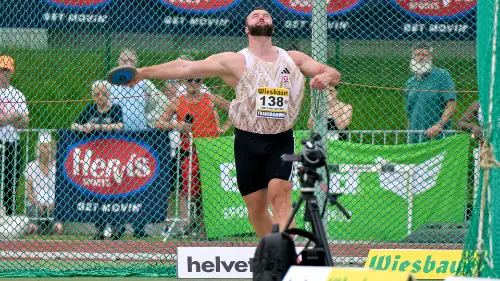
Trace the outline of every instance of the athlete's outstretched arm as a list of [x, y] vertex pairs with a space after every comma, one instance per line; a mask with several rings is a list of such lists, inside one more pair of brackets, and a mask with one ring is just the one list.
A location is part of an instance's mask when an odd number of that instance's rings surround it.
[[222, 63], [228, 54], [235, 54], [233, 53], [220, 53], [211, 56], [203, 60], [193, 61], [184, 60], [180, 59], [161, 64], [139, 68], [137, 70], [137, 74], [134, 78], [127, 86], [132, 86], [144, 79], [159, 79], [163, 80], [189, 78], [207, 78], [218, 77], [226, 75], [230, 75], [229, 69]]
[[289, 54], [301, 71], [306, 77], [312, 77], [310, 84], [311, 87], [321, 90], [325, 89], [328, 86], [336, 86], [339, 84], [341, 75], [337, 70], [327, 65], [319, 63], [306, 54], [296, 51], [288, 51]]

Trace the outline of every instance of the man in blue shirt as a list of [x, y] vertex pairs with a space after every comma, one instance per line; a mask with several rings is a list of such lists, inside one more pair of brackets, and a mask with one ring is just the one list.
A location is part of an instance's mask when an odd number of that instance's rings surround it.
[[[111, 96], [110, 98], [114, 104], [120, 105], [123, 111], [125, 130], [144, 130], [153, 127], [157, 120], [163, 113], [164, 105], [168, 98], [159, 90], [155, 86], [150, 80], [142, 80], [132, 88], [124, 86], [114, 85], [111, 86]], [[129, 49], [124, 49], [120, 54], [118, 64], [123, 65], [137, 66], [137, 56], [135, 52]]]
[[412, 51], [411, 62], [411, 69], [414, 74], [407, 82], [405, 88], [406, 108], [408, 120], [408, 127], [410, 131], [419, 130], [419, 133], [410, 132], [410, 143], [417, 143], [439, 138], [443, 136], [442, 132], [451, 128], [451, 121], [456, 109], [456, 94], [453, 81], [449, 72], [443, 69], [433, 66], [432, 57], [433, 48], [424, 42], [415, 46]]
[[[147, 80], [142, 80], [132, 88], [124, 86], [112, 85], [110, 89], [111, 94], [110, 98], [113, 103], [121, 106], [123, 115], [124, 130], [131, 130], [135, 131], [146, 130], [153, 127], [157, 120], [163, 113], [164, 107], [167, 98], [162, 92], [157, 89], [151, 81]], [[125, 49], [120, 52], [118, 63], [120, 65], [137, 66], [137, 55], [133, 50]], [[145, 238], [149, 236], [144, 230], [145, 224], [137, 222], [132, 224], [134, 231], [133, 235], [137, 238]], [[113, 239], [120, 239], [126, 230], [124, 225], [117, 230], [113, 230]]]

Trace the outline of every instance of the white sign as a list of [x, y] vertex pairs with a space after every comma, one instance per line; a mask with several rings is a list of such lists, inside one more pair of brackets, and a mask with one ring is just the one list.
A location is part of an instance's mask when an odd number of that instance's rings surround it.
[[[177, 278], [210, 279], [216, 278], [221, 279], [243, 279], [247, 278], [252, 279], [253, 275], [252, 263], [255, 253], [256, 247], [177, 247]], [[366, 261], [366, 258], [358, 257], [354, 257], [332, 256], [334, 262], [349, 262], [362, 263]], [[296, 253], [301, 253], [304, 247], [296, 247]], [[305, 266], [300, 267], [305, 269]]]
[[[206, 279], [215, 278], [225, 279], [242, 278], [253, 278], [253, 273], [252, 263], [255, 253], [256, 247], [177, 247], [177, 278], [202, 278]], [[296, 252], [299, 253], [305, 248], [303, 247], [296, 247]], [[343, 259], [334, 257], [334, 260]]]
[[324, 281], [328, 280], [328, 277], [333, 267], [303, 266], [292, 266], [288, 271], [282, 281]]
[[179, 247], [177, 250], [177, 278], [221, 278], [225, 279], [238, 278], [252, 278], [252, 262], [255, 252], [256, 247]]

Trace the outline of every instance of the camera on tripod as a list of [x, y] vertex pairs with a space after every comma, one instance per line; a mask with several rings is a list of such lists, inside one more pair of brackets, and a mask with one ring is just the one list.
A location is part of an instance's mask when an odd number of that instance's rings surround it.
[[[290, 235], [297, 235], [310, 239], [300, 254], [301, 258], [299, 266], [333, 266], [333, 261], [329, 247], [327, 235], [321, 220], [326, 210], [328, 203], [324, 204], [323, 215], [320, 214], [317, 198], [314, 194], [316, 181], [321, 182], [321, 176], [315, 171], [319, 168], [325, 167], [327, 176], [327, 186], [329, 186], [329, 173], [325, 155], [320, 147], [321, 136], [316, 133], [312, 133], [310, 138], [305, 138], [301, 141], [303, 148], [299, 155], [282, 155], [282, 162], [300, 162], [302, 166], [298, 172], [301, 194], [300, 198], [294, 203], [292, 213], [288, 220], [286, 225], [280, 233], [280, 224], [273, 224], [272, 232], [261, 238], [255, 252], [253, 263], [253, 281], [274, 281], [281, 280], [291, 266], [298, 264], [295, 243]], [[302, 203], [305, 203], [304, 221], [311, 223], [312, 232], [295, 228], [289, 228]], [[326, 194], [326, 199], [335, 206], [350, 220], [350, 215], [336, 199], [343, 194], [333, 194], [320, 183]], [[314, 247], [308, 248], [310, 242], [314, 242]]]
[[[325, 167], [327, 176], [327, 187], [325, 188], [326, 198], [332, 205], [336, 206], [347, 219], [350, 219], [350, 215], [338, 201], [337, 198], [343, 194], [329, 192], [329, 175], [326, 161], [326, 157], [322, 150], [321, 143], [321, 136], [313, 132], [310, 138], [305, 138], [300, 142], [303, 146], [302, 152], [297, 155], [282, 155], [282, 161], [287, 162], [299, 162], [303, 165], [299, 169], [298, 173], [301, 193], [301, 197], [294, 205], [292, 214], [288, 221], [284, 231], [292, 234], [297, 231], [289, 232], [289, 227], [301, 204], [305, 201], [306, 205], [304, 216], [305, 221], [312, 223], [312, 232], [310, 236], [315, 244], [314, 249], [307, 249], [307, 244], [302, 253], [302, 260], [301, 265], [318, 265], [333, 266], [333, 261], [329, 247], [328, 240], [325, 229], [322, 223], [317, 199], [314, 194], [315, 188], [315, 183], [323, 181], [321, 175], [316, 172], [318, 168]], [[327, 208], [328, 203], [325, 203], [324, 208]], [[304, 231], [299, 232], [304, 233]]]
[[323, 153], [320, 149], [321, 147], [320, 143], [321, 139], [320, 135], [316, 133], [312, 133], [311, 138], [305, 138], [300, 142], [303, 146], [302, 153], [298, 155], [294, 155], [286, 154], [282, 155], [282, 160], [285, 162], [300, 162], [304, 167], [313, 168], [319, 168], [326, 165], [325, 159], [325, 155]]

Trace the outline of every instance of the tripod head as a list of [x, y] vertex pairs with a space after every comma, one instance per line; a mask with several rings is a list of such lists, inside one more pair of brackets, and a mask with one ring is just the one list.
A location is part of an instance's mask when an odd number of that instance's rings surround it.
[[297, 155], [293, 154], [286, 154], [282, 155], [282, 160], [285, 162], [300, 162], [306, 168], [312, 168], [316, 169], [326, 165], [325, 156], [321, 150], [320, 151], [321, 146], [320, 142], [322, 137], [319, 134], [312, 132], [310, 138], [305, 138], [301, 140], [301, 144], [303, 145], [303, 149], [301, 153]]
[[[301, 188], [301, 194], [313, 195], [314, 191], [315, 182], [322, 180], [320, 175], [316, 172], [317, 168], [325, 166], [327, 168], [326, 158], [321, 149], [321, 136], [317, 133], [311, 131], [311, 137], [301, 140], [301, 144], [303, 144], [303, 149], [301, 153], [297, 155], [293, 154], [286, 154], [282, 155], [282, 161], [287, 162], [298, 162], [302, 163], [302, 167], [298, 170], [299, 181]], [[350, 219], [350, 215], [338, 201], [338, 197], [344, 194], [338, 193], [330, 193], [327, 186], [325, 191], [327, 198], [332, 205], [336, 205], [343, 215], [348, 219]], [[329, 186], [329, 178], [327, 181]], [[327, 177], [328, 173], [328, 168], [327, 171]]]
[[282, 162], [300, 162], [302, 165], [298, 172], [301, 189], [302, 192], [312, 193], [314, 190], [314, 186], [316, 181], [321, 181], [321, 176], [316, 171], [316, 169], [321, 167], [326, 166], [326, 158], [324, 154], [321, 149], [321, 143], [320, 145], [321, 137], [319, 134], [312, 132], [310, 138], [305, 138], [301, 140], [301, 144], [303, 144], [303, 148], [301, 153], [297, 155], [293, 154], [286, 154], [282, 155]]

